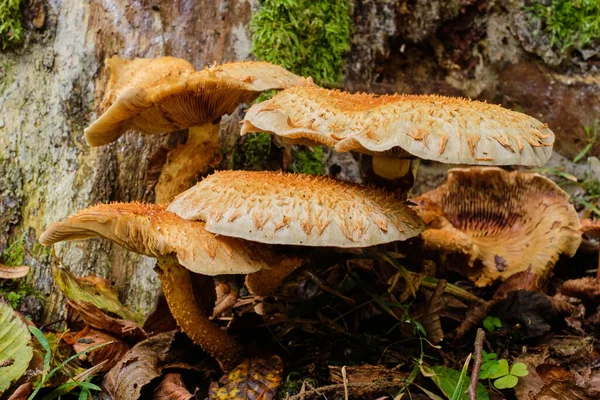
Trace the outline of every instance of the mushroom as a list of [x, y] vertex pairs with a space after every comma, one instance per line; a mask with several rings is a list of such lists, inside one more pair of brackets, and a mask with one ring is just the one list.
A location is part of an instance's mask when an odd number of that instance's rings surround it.
[[199, 221], [187, 221], [166, 210], [166, 206], [140, 203], [113, 203], [89, 207], [66, 219], [48, 226], [39, 239], [41, 244], [50, 245], [61, 241], [84, 239], [99, 236], [106, 238], [134, 252], [157, 258], [158, 271], [164, 294], [173, 315], [181, 329], [195, 342], [217, 359], [222, 368], [227, 371], [235, 366], [241, 355], [241, 348], [234, 339], [209, 320], [202, 310], [194, 300], [194, 293], [188, 270], [205, 275], [253, 273], [264, 268], [285, 268], [290, 264], [301, 265], [306, 261], [299, 257], [283, 257], [273, 253], [263, 245], [223, 236], [216, 236], [206, 231], [204, 223]]
[[600, 280], [600, 221], [596, 220], [593, 221], [588, 219], [582, 221], [581, 231], [587, 236], [592, 239], [598, 240], [598, 267], [596, 277], [597, 280]]
[[495, 167], [472, 167], [450, 169], [447, 182], [435, 189], [411, 200], [417, 204], [416, 210], [428, 226], [422, 236], [426, 250], [439, 250], [446, 253], [461, 253], [469, 258], [469, 267], [476, 266], [475, 260], [481, 263], [475, 268], [468, 268], [467, 275], [479, 286], [486, 286], [498, 279], [504, 280], [517, 273], [529, 269], [540, 278], [547, 276], [562, 253], [572, 257], [579, 246], [581, 239], [579, 219], [574, 208], [569, 202], [569, 196], [552, 181], [538, 174], [515, 171], [510, 172]]
[[[274, 172], [232, 171], [221, 171], [208, 176], [195, 186], [182, 193], [168, 206], [168, 210], [187, 220], [204, 220], [208, 232], [269, 244], [316, 247], [363, 248], [396, 241], [402, 241], [417, 235], [422, 231], [424, 225], [420, 218], [407, 206], [396, 200], [394, 196], [381, 190], [338, 181], [327, 177]], [[254, 294], [267, 295], [295, 268], [296, 264], [290, 264], [287, 269], [277, 268], [265, 269], [247, 276], [247, 285]]]
[[218, 164], [221, 159], [218, 143], [219, 130], [218, 121], [221, 116], [232, 112], [240, 103], [251, 102], [263, 91], [271, 89], [281, 89], [297, 85], [312, 85], [312, 80], [297, 76], [276, 65], [263, 62], [242, 62], [219, 65], [198, 71], [187, 61], [171, 57], [152, 59], [136, 59], [129, 61], [114, 57], [107, 62], [111, 75], [101, 107], [105, 112], [85, 130], [86, 140], [93, 147], [107, 144], [117, 139], [127, 130], [133, 129], [150, 134], [164, 133], [189, 128], [188, 142], [176, 148], [169, 154], [156, 187], [156, 203], [168, 202], [177, 194], [193, 185], [198, 175], [206, 173], [207, 169]]
[[410, 172], [410, 159], [419, 158], [454, 164], [543, 166], [551, 155], [554, 135], [548, 127], [532, 117], [494, 105], [460, 98], [453, 98], [434, 95], [390, 95], [354, 94], [314, 87], [296, 87], [284, 90], [269, 100], [253, 105], [248, 111], [244, 119], [241, 133], [261, 131], [275, 134], [291, 142], [325, 144], [340, 152], [355, 151], [373, 155], [372, 167], [374, 173], [384, 181], [402, 183], [403, 177]]

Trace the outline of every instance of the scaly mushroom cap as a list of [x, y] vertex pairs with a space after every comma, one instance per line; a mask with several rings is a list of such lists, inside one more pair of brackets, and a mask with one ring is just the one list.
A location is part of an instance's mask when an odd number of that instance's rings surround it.
[[63, 221], [51, 224], [42, 234], [39, 240], [41, 244], [48, 245], [67, 240], [76, 240], [102, 236], [132, 251], [152, 257], [163, 258], [176, 257], [180, 264], [193, 272], [209, 275], [255, 272], [264, 267], [270, 267], [263, 261], [262, 252], [255, 244], [252, 250], [242, 241], [233, 238], [217, 237], [206, 231], [203, 222], [195, 221], [187, 221], [166, 210], [166, 206], [140, 203], [113, 203], [98, 205], [82, 210]]
[[90, 146], [99, 146], [107, 144], [115, 140], [127, 130], [132, 129], [151, 134], [169, 132], [207, 123], [233, 111], [240, 103], [249, 102], [255, 99], [262, 91], [270, 89], [281, 89], [297, 85], [312, 85], [312, 80], [303, 78], [293, 74], [279, 66], [263, 62], [249, 62], [229, 63], [197, 71], [187, 61], [171, 57], [164, 57], [156, 59], [138, 59], [127, 61], [114, 57], [108, 63], [111, 76], [101, 108], [107, 110], [85, 130], [86, 140]]
[[324, 247], [366, 247], [389, 242], [404, 240], [419, 234], [425, 226], [420, 218], [408, 207], [395, 199], [393, 195], [374, 189], [337, 181], [326, 177], [275, 172], [221, 171], [207, 177], [194, 187], [181, 194], [168, 206], [169, 210], [188, 220], [206, 221], [206, 229], [210, 232], [264, 243]]
[[452, 98], [433, 95], [397, 95], [377, 96], [369, 94], [353, 94], [313, 87], [296, 87], [281, 92], [269, 100], [252, 106], [247, 113], [243, 122], [242, 133], [261, 131], [272, 133], [297, 142], [310, 141], [327, 145], [341, 152], [354, 151], [391, 156], [413, 155], [419, 158], [454, 164], [500, 165], [544, 165], [551, 154], [555, 135], [546, 125], [533, 118], [521, 113], [508, 110], [499, 106], [460, 98]]
[[[569, 202], [569, 196], [552, 181], [538, 174], [518, 172], [508, 172], [498, 168], [451, 169], [445, 184], [411, 201], [417, 203], [418, 214], [426, 216], [427, 230], [431, 235], [423, 235], [427, 248], [443, 247], [445, 243], [452, 243], [450, 239], [441, 235], [452, 236], [454, 231], [459, 234], [452, 244], [463, 252], [469, 246], [472, 260], [479, 259], [484, 267], [480, 270], [472, 269], [470, 278], [480, 286], [485, 286], [498, 279], [504, 280], [508, 277], [531, 267], [531, 272], [541, 277], [549, 273], [561, 254], [574, 255], [581, 241], [580, 224], [576, 211]], [[441, 210], [437, 218], [432, 217], [436, 210]], [[456, 249], [439, 248], [450, 253]]]

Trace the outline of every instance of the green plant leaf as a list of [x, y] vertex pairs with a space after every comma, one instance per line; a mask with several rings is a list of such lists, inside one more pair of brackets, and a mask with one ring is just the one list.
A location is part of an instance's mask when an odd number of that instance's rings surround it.
[[494, 381], [494, 387], [498, 389], [506, 389], [513, 388], [517, 385], [518, 381], [518, 377], [511, 375], [507, 375], [505, 376], [500, 378]]
[[495, 327], [500, 328], [502, 325], [500, 318], [496, 317], [493, 317], [492, 319], [492, 323]]
[[33, 348], [29, 346], [31, 336], [26, 325], [6, 302], [0, 301], [0, 395], [9, 388], [12, 382], [21, 377], [25, 372], [33, 355]]
[[470, 353], [464, 364], [462, 369], [457, 383], [451, 398], [451, 400], [458, 400], [462, 399], [465, 393], [466, 389], [465, 384], [467, 380], [466, 378], [469, 364], [472, 356]]
[[509, 368], [508, 361], [505, 359], [502, 359], [498, 360], [498, 370], [494, 373], [490, 374], [489, 378], [494, 379], [499, 378], [509, 374]]
[[[421, 369], [422, 374], [426, 377], [429, 377], [444, 394], [448, 399], [452, 399], [452, 397], [456, 392], [461, 376], [461, 372], [453, 369], [441, 366], [429, 367], [422, 364]], [[482, 384], [478, 384], [476, 390], [478, 400], [489, 400], [489, 396], [485, 388]], [[458, 392], [462, 395], [456, 399], [465, 400], [470, 399], [466, 393], [462, 392]]]
[[511, 369], [510, 374], [519, 377], [527, 376], [529, 373], [525, 364], [520, 362], [518, 362], [512, 365]]

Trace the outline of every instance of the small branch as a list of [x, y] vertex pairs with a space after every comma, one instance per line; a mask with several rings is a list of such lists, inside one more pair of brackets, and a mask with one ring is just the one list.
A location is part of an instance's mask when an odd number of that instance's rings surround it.
[[477, 331], [475, 343], [475, 356], [474, 365], [472, 371], [471, 380], [470, 385], [468, 391], [470, 400], [477, 400], [476, 391], [478, 382], [478, 378], [481, 365], [482, 357], [481, 359], [483, 343], [485, 338], [485, 332], [480, 327]]
[[315, 388], [311, 387], [306, 391], [302, 391], [296, 395], [287, 398], [287, 400], [305, 400], [307, 397], [317, 395], [322, 396], [323, 393], [330, 392], [346, 390], [350, 388], [362, 388], [373, 387], [373, 390], [383, 390], [399, 386], [398, 382], [373, 382], [369, 383], [351, 383], [343, 384], [345, 383], [327, 385]]

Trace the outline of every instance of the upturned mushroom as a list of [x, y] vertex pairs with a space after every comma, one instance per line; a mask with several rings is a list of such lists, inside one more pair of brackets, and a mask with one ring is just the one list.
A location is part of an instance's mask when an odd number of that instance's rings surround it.
[[140, 203], [114, 203], [90, 207], [60, 222], [50, 224], [40, 238], [40, 244], [49, 245], [62, 241], [85, 239], [98, 236], [106, 238], [132, 251], [158, 259], [157, 268], [165, 297], [177, 323], [186, 334], [216, 359], [224, 370], [233, 369], [241, 355], [241, 348], [234, 339], [209, 320], [195, 301], [189, 271], [205, 275], [253, 273], [264, 268], [285, 269], [292, 265], [298, 266], [306, 262], [302, 257], [281, 256], [272, 252], [263, 245], [223, 236], [216, 236], [206, 231], [204, 222], [185, 220], [166, 210], [166, 206]]
[[455, 168], [449, 171], [447, 183], [410, 201], [417, 204], [416, 209], [428, 227], [422, 235], [426, 249], [452, 254], [462, 254], [468, 258], [467, 276], [479, 286], [486, 286], [499, 279], [504, 280], [517, 273], [529, 269], [540, 278], [548, 275], [561, 254], [572, 257], [578, 249], [581, 239], [579, 219], [574, 208], [569, 202], [569, 196], [552, 181], [536, 173], [510, 172], [494, 167]]
[[[471, 100], [433, 95], [390, 95], [354, 94], [314, 87], [297, 87], [284, 90], [269, 100], [253, 105], [248, 111], [243, 122], [241, 134], [259, 131], [275, 134], [293, 143], [327, 145], [340, 152], [355, 151], [373, 155], [372, 170], [384, 182], [390, 182], [390, 186], [406, 190], [401, 183], [410, 171], [410, 160], [416, 158], [454, 164], [487, 165], [512, 165], [543, 166], [551, 155], [554, 135], [547, 125], [522, 113], [510, 111], [499, 106]], [[412, 184], [412, 178], [407, 180]]]
[[[420, 218], [407, 206], [396, 200], [394, 196], [381, 190], [347, 183], [324, 177], [276, 172], [221, 171], [208, 176], [195, 186], [181, 194], [168, 206], [168, 210], [187, 220], [197, 220], [206, 222], [206, 230], [215, 234], [235, 237], [268, 244], [316, 247], [363, 248], [396, 241], [403, 241], [419, 234], [424, 226]], [[295, 268], [292, 264], [287, 270], [279, 268], [265, 269], [247, 276], [247, 285], [254, 294], [267, 295]]]
[[169, 153], [167, 161], [162, 170], [156, 189], [156, 203], [168, 202], [177, 194], [193, 185], [197, 177], [220, 162], [221, 156], [218, 146], [219, 127], [218, 122], [220, 117], [231, 112], [241, 103], [252, 102], [263, 90], [282, 89], [298, 85], [312, 85], [312, 81], [295, 75], [276, 65], [262, 62], [241, 62], [219, 65], [198, 71], [187, 61], [171, 57], [152, 59], [137, 59], [129, 61], [114, 57], [107, 62], [111, 75], [101, 107], [105, 112], [85, 130], [86, 140], [92, 147], [105, 145], [117, 139], [126, 131], [132, 129], [149, 134], [164, 133], [189, 128], [188, 143], [179, 146]]

